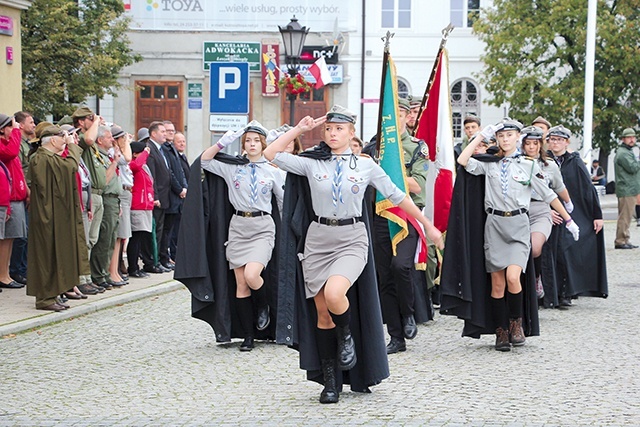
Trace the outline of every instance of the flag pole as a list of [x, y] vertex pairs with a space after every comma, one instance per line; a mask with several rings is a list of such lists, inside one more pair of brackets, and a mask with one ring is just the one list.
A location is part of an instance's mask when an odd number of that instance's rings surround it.
[[441, 53], [445, 47], [449, 34], [453, 31], [454, 27], [451, 23], [442, 30], [442, 37], [436, 57], [434, 63], [421, 103], [416, 119], [416, 126], [413, 132], [414, 136], [418, 127], [419, 119], [426, 104], [430, 90], [431, 90], [439, 64], [441, 56]]
[[390, 40], [395, 34], [387, 31], [386, 35], [380, 39], [384, 42], [384, 50], [382, 68], [382, 72], [380, 89], [379, 106], [378, 119], [376, 139], [376, 155], [379, 156], [381, 137], [382, 115], [383, 104], [385, 83], [387, 68], [388, 61]]

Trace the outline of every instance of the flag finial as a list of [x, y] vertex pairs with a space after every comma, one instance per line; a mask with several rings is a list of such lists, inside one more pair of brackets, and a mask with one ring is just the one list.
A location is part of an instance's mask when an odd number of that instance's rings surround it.
[[390, 39], [396, 34], [389, 31], [387, 31], [386, 35], [380, 39], [385, 42], [384, 47], [384, 49], [387, 53], [389, 50]]

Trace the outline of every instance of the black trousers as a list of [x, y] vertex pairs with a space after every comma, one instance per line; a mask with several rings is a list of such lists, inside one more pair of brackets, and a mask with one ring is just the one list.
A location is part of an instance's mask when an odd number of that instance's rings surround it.
[[414, 257], [419, 237], [418, 231], [408, 223], [408, 236], [397, 245], [397, 252], [395, 256], [393, 254], [388, 224], [388, 220], [378, 215], [374, 215], [374, 254], [383, 314], [389, 335], [398, 338], [403, 338], [402, 323], [402, 316], [413, 315], [415, 298], [412, 277], [412, 272], [415, 267]]
[[138, 262], [138, 260], [141, 256], [143, 246], [144, 247], [150, 247], [151, 245], [152, 233], [145, 231], [134, 231], [131, 236], [127, 245], [128, 273], [130, 274], [135, 272], [140, 269]]
[[[153, 239], [149, 239], [149, 243], [142, 246], [141, 256], [145, 267], [150, 267], [156, 265], [160, 262], [159, 255], [158, 255], [161, 247], [161, 243], [164, 227], [165, 213], [165, 209], [155, 207], [153, 210], [153, 217], [155, 225], [155, 243]], [[155, 250], [154, 247], [154, 242], [155, 244]]]
[[164, 225], [163, 230], [162, 237], [160, 241], [160, 245], [158, 250], [159, 262], [162, 264], [168, 264], [170, 258], [170, 254], [169, 249], [171, 237], [174, 228], [179, 214], [173, 213], [165, 213], [164, 220]]

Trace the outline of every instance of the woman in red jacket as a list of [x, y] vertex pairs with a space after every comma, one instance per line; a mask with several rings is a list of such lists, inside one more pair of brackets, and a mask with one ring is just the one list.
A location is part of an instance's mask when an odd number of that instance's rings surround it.
[[11, 216], [5, 223], [4, 237], [0, 242], [0, 288], [7, 288], [11, 289], [22, 288], [24, 285], [13, 280], [9, 273], [9, 266], [14, 238], [27, 238], [25, 205], [28, 195], [28, 189], [19, 157], [21, 142], [21, 130], [13, 117], [0, 114], [0, 161], [6, 166], [11, 178], [10, 205]]
[[152, 223], [154, 203], [154, 196], [153, 179], [150, 171], [146, 164], [150, 149], [142, 142], [135, 141], [130, 143], [133, 158], [129, 164], [130, 169], [133, 173], [133, 181], [131, 211], [131, 226], [132, 234], [127, 247], [128, 269], [129, 278], [140, 278], [149, 276], [150, 275], [139, 268], [138, 260], [140, 256], [142, 245], [151, 245], [152, 231]]

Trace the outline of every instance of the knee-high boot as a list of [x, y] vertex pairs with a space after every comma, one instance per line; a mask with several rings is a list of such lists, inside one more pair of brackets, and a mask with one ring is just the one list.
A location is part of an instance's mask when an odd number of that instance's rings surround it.
[[253, 327], [253, 304], [250, 297], [243, 298], [236, 298], [236, 305], [240, 321], [240, 325], [243, 332], [244, 340], [240, 347], [240, 351], [250, 351], [254, 348]]
[[336, 332], [338, 344], [337, 358], [338, 360], [338, 368], [341, 370], [349, 370], [353, 368], [357, 362], [357, 358], [355, 350], [355, 344], [351, 333], [349, 324], [350, 318], [350, 307], [345, 312], [339, 315], [330, 312], [333, 321], [336, 325]]
[[316, 329], [317, 341], [323, 374], [324, 388], [321, 393], [319, 399], [320, 403], [337, 403], [339, 399], [339, 393], [337, 385], [336, 359], [335, 358], [337, 342], [336, 342], [335, 329]]

